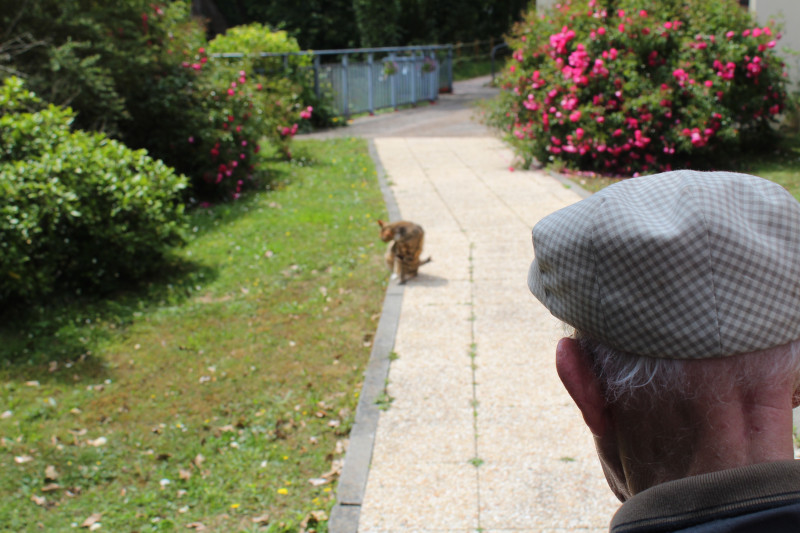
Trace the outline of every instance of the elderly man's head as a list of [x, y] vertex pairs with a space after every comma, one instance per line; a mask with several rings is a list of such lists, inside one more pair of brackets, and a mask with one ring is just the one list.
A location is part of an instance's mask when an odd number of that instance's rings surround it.
[[594, 435], [609, 484], [622, 501], [651, 486], [674, 479], [755, 462], [792, 458], [791, 409], [800, 378], [800, 307], [800, 205], [782, 187], [760, 178], [740, 174], [680, 171], [623, 181], [541, 220], [533, 230], [535, 257], [527, 278], [532, 292], [553, 314], [575, 328], [577, 334], [560, 342], [557, 352], [558, 373]]

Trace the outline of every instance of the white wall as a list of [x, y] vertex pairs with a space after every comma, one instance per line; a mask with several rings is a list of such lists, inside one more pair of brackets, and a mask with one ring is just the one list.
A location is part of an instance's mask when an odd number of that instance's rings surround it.
[[800, 51], [800, 0], [750, 0], [750, 10], [755, 14], [758, 21], [761, 25], [767, 25], [772, 19], [783, 25], [783, 36], [778, 42], [778, 48], [787, 64], [790, 76], [796, 86], [800, 80], [800, 56], [791, 54], [789, 50]]

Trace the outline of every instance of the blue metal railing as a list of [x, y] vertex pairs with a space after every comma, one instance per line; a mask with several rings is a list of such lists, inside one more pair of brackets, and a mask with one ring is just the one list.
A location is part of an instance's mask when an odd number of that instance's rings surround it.
[[[261, 53], [259, 57], [281, 57], [285, 69], [290, 68], [290, 56], [312, 56], [312, 65], [304, 68], [313, 69], [314, 89], [318, 98], [329, 97], [335, 112], [346, 117], [352, 114], [366, 112], [373, 113], [378, 109], [393, 107], [425, 101], [436, 101], [440, 92], [452, 92], [453, 74], [453, 45], [431, 45], [427, 46], [347, 49], [283, 53]], [[214, 57], [241, 58], [245, 54], [239, 53], [214, 54]]]

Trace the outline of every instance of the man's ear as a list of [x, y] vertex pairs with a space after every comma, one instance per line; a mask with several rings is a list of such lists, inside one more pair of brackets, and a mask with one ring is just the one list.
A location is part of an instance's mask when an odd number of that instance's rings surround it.
[[556, 369], [561, 380], [571, 397], [582, 413], [585, 422], [594, 436], [602, 438], [609, 429], [610, 417], [605, 398], [599, 382], [592, 369], [589, 355], [584, 352], [575, 338], [564, 338], [559, 341], [556, 352]]

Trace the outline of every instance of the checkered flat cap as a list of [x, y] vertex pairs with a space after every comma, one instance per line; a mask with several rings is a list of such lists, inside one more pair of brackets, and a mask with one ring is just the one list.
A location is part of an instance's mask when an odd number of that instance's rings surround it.
[[800, 204], [781, 186], [755, 176], [724, 172], [678, 171], [625, 180], [544, 218], [533, 229], [534, 258], [527, 277], [530, 290], [555, 316], [606, 345], [619, 351], [660, 358], [689, 359], [719, 357], [767, 349], [800, 338]]

